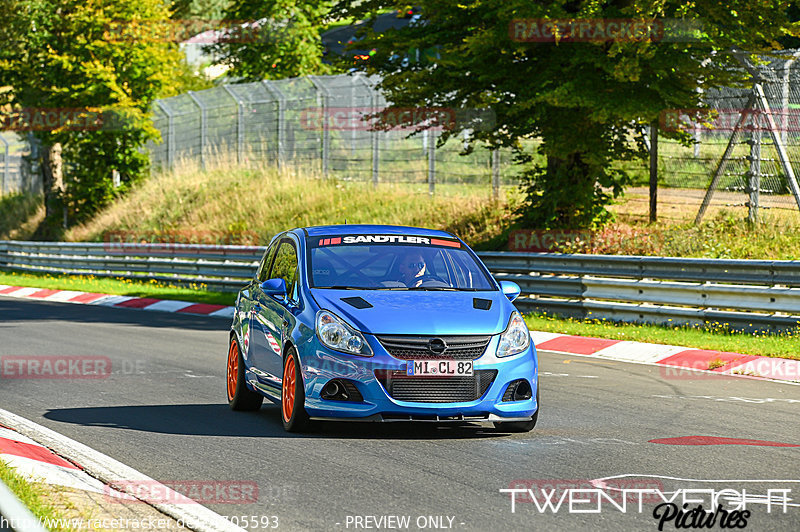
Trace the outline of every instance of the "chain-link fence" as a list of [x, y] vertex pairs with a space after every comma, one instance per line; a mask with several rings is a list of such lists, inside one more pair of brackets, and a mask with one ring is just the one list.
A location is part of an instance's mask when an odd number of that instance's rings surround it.
[[[502, 186], [517, 185], [520, 168], [513, 163], [511, 150], [492, 151], [480, 146], [462, 156], [468, 138], [452, 138], [442, 147], [435, 146], [443, 130], [442, 126], [412, 135], [403, 115], [424, 112], [446, 124], [448, 120], [468, 120], [475, 128], [493, 126], [492, 116], [484, 110], [416, 109], [399, 110], [393, 118], [399, 127], [376, 131], [369, 117], [387, 107], [387, 102], [375, 88], [375, 80], [359, 74], [309, 77], [227, 85], [156, 101], [153, 110], [154, 123], [161, 133], [161, 142], [148, 144], [154, 170], [170, 168], [185, 159], [203, 166], [217, 156], [243, 163], [259, 162], [302, 169], [336, 179], [381, 183], [415, 183], [437, 192], [471, 184], [498, 191]], [[800, 51], [767, 58], [763, 65], [747, 65], [755, 80], [751, 87], [713, 89], [705, 96], [706, 108], [717, 112], [701, 121], [694, 110], [667, 110], [661, 121], [661, 130], [688, 125], [696, 144], [686, 147], [662, 135], [658, 143], [659, 187], [659, 218], [686, 221], [696, 220], [704, 204], [706, 217], [726, 208], [741, 217], [764, 217], [765, 212], [785, 218], [797, 217], [800, 191], [793, 191], [800, 165]], [[23, 155], [31, 151], [22, 140], [5, 135], [0, 142], [0, 193], [41, 190], [41, 177], [24, 173]], [[625, 164], [634, 177], [634, 186], [627, 190], [619, 211], [634, 216], [648, 217], [648, 170], [646, 161]]]
[[22, 137], [9, 132], [0, 132], [0, 197], [18, 193], [24, 193], [41, 194], [43, 189], [41, 175], [32, 160], [36, 158], [31, 156], [31, 150], [35, 150], [35, 143], [30, 142], [29, 137]]
[[[169, 168], [182, 159], [197, 160], [202, 166], [212, 157], [222, 154], [235, 157], [240, 162], [255, 160], [310, 169], [328, 177], [377, 183], [426, 183], [432, 192], [439, 185], [477, 185], [498, 187], [516, 183], [510, 153], [494, 152], [479, 146], [467, 155], [459, 155], [465, 148], [467, 138], [454, 139], [437, 149], [436, 143], [443, 129], [454, 120], [466, 120], [480, 128], [493, 124], [491, 112], [486, 110], [455, 110], [439, 108], [400, 110], [392, 116], [382, 116], [382, 124], [392, 124], [395, 119], [398, 127], [387, 130], [375, 130], [373, 126], [376, 114], [387, 107], [387, 102], [374, 86], [374, 81], [362, 75], [308, 76], [308, 77], [221, 86], [157, 101], [155, 107], [155, 125], [161, 131], [162, 143], [150, 145], [154, 167]], [[410, 136], [411, 130], [406, 122], [413, 113], [424, 113], [432, 120], [439, 120], [442, 126]]]
[[[765, 64], [755, 65], [744, 63], [752, 75], [754, 84], [745, 88], [719, 88], [709, 91], [705, 98], [706, 107], [714, 112], [699, 119], [696, 110], [675, 110], [662, 113], [660, 124], [662, 130], [674, 130], [679, 127], [692, 134], [695, 144], [687, 147], [673, 140], [662, 137], [658, 141], [659, 167], [659, 216], [682, 221], [699, 220], [724, 210], [755, 220], [767, 213], [777, 219], [796, 219], [800, 201], [793, 193], [794, 177], [800, 170], [800, 66], [797, 62], [800, 52], [792, 52], [776, 57], [761, 58]], [[629, 193], [637, 215], [644, 216], [647, 208], [647, 191], [633, 188]], [[647, 170], [642, 167], [636, 184], [644, 185], [647, 180]]]

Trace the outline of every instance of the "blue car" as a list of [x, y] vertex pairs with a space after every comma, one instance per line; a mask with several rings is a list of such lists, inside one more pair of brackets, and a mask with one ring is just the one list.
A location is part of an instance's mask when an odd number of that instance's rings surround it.
[[521, 290], [514, 282], [496, 282], [481, 261], [463, 241], [447, 232], [409, 227], [373, 225], [337, 225], [294, 229], [275, 236], [266, 250], [253, 280], [238, 293], [231, 330], [227, 369], [227, 398], [233, 410], [257, 410], [265, 397], [280, 405], [283, 427], [290, 432], [306, 430], [311, 420], [470, 422], [493, 422], [496, 428], [514, 433], [532, 430], [539, 415], [538, 360], [526, 324], [512, 303]]

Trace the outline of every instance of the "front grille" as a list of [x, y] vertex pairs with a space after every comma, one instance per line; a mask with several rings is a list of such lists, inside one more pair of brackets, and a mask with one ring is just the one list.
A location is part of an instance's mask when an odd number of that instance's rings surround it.
[[[377, 337], [384, 348], [394, 357], [402, 360], [427, 359], [474, 360], [482, 356], [492, 336], [470, 336], [381, 336]], [[437, 354], [429, 350], [429, 342], [435, 338], [443, 340], [447, 346], [444, 352]]]
[[418, 377], [408, 376], [405, 371], [375, 370], [376, 377], [386, 390], [390, 397], [397, 400], [414, 402], [435, 403], [464, 402], [473, 401], [481, 398], [486, 392], [497, 375], [497, 370], [475, 370], [473, 377]]

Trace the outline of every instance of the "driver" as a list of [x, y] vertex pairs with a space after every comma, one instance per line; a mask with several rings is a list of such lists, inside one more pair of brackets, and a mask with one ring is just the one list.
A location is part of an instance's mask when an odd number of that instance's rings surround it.
[[408, 287], [416, 287], [420, 286], [426, 273], [426, 264], [424, 259], [419, 252], [413, 251], [405, 254], [401, 259], [398, 269], [401, 275], [399, 281], [403, 283]]

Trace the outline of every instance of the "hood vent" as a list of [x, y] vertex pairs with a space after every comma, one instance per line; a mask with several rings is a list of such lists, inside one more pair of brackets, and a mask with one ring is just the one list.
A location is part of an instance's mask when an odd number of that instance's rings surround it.
[[341, 298], [341, 302], [342, 301], [358, 309], [364, 309], [373, 307], [373, 305], [368, 302], [360, 297], [348, 297], [346, 298]]
[[473, 298], [473, 308], [481, 310], [489, 310], [492, 305], [492, 301], [487, 299]]

